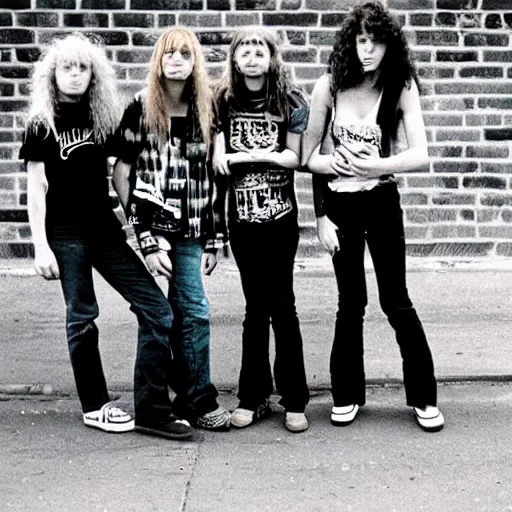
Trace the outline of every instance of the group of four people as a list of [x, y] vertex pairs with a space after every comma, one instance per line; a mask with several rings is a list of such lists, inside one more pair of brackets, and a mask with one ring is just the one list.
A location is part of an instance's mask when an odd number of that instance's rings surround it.
[[[71, 360], [85, 425], [111, 432], [137, 431], [175, 439], [189, 439], [193, 426], [214, 430], [246, 427], [269, 415], [273, 381], [269, 355], [269, 327], [275, 332], [274, 379], [288, 430], [299, 433], [309, 428], [305, 410], [309, 398], [300, 328], [293, 289], [293, 265], [299, 239], [298, 212], [293, 173], [300, 168], [314, 172], [314, 193], [319, 239], [331, 253], [339, 290], [339, 307], [330, 364], [333, 401], [331, 420], [334, 425], [349, 425], [365, 402], [365, 380], [363, 360], [363, 317], [367, 301], [364, 264], [365, 242], [369, 247], [375, 267], [381, 305], [395, 331], [403, 360], [405, 395], [422, 429], [439, 431], [445, 422], [438, 408], [433, 362], [422, 326], [406, 289], [404, 225], [394, 172], [416, 169], [428, 163], [426, 136], [421, 114], [416, 73], [401, 28], [379, 2], [371, 2], [355, 7], [344, 21], [329, 60], [329, 71], [316, 83], [311, 100], [289, 81], [275, 37], [260, 29], [239, 30], [231, 41], [224, 75], [215, 88], [210, 86], [200, 45], [194, 33], [181, 27], [166, 30], [158, 39], [150, 62], [147, 86], [123, 109], [116, 87], [115, 72], [102, 47], [77, 34], [55, 42], [35, 67], [31, 110], [20, 155], [28, 170], [28, 208], [37, 272], [48, 279], [60, 279], [66, 306], [66, 330]], [[217, 249], [227, 246], [227, 235], [239, 271], [246, 303], [237, 408], [231, 413], [217, 403], [218, 393], [210, 378], [210, 315], [201, 277], [215, 270]], [[98, 349], [97, 306], [92, 277], [93, 267], [128, 301], [139, 322], [134, 379], [134, 419], [110, 401]], [[111, 206], [108, 190], [108, 157], [116, 156], [113, 183], [136, 235], [145, 264], [130, 247]], [[399, 124], [404, 127], [409, 149], [397, 155], [392, 151]], [[167, 299], [150, 273], [169, 278]], [[171, 403], [169, 388], [176, 394]]]

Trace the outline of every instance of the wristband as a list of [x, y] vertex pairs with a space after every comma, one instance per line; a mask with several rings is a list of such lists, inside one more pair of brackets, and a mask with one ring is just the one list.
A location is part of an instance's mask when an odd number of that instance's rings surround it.
[[152, 235], [150, 231], [147, 231], [140, 233], [138, 238], [141, 252], [144, 257], [148, 255], [153, 253], [158, 252], [159, 248], [157, 240]]

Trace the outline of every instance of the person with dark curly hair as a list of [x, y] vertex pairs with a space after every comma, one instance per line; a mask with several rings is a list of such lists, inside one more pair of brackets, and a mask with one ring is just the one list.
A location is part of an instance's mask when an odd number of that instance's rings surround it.
[[275, 336], [276, 354], [274, 373], [277, 391], [282, 395], [280, 403], [286, 410], [285, 427], [292, 432], [302, 432], [308, 428], [308, 421], [304, 413], [309, 396], [304, 365], [302, 340], [293, 289], [293, 266], [299, 238], [296, 198], [294, 188], [294, 172], [300, 164], [301, 136], [307, 125], [308, 101], [304, 93], [292, 86], [285, 72], [277, 42], [272, 33], [258, 28], [236, 32], [230, 46], [226, 71], [217, 91], [213, 166], [217, 174], [219, 194], [229, 192], [228, 212], [231, 247], [240, 273], [246, 304], [242, 341], [242, 359], [238, 395], [240, 402], [232, 415], [231, 426], [245, 428], [270, 414], [269, 397], [273, 389], [272, 373], [269, 358], [269, 327], [271, 322]]
[[[444, 426], [444, 419], [437, 406], [437, 387], [432, 356], [422, 325], [410, 299], [406, 284], [406, 252], [403, 217], [395, 173], [420, 169], [428, 165], [427, 141], [421, 110], [417, 75], [404, 35], [396, 21], [379, 2], [368, 2], [353, 8], [337, 34], [327, 73], [318, 80], [312, 94], [311, 115], [303, 143], [303, 162], [314, 174], [315, 208], [320, 241], [331, 254], [339, 292], [339, 302], [330, 365], [333, 402], [331, 420], [334, 425], [343, 426], [352, 423], [365, 400], [365, 376], [363, 356], [363, 326], [367, 295], [364, 261], [365, 243], [369, 248], [376, 275], [381, 306], [395, 332], [403, 361], [404, 384], [407, 404], [412, 407], [417, 422], [425, 431], [438, 431]], [[408, 148], [397, 153], [399, 127], [403, 127]]]

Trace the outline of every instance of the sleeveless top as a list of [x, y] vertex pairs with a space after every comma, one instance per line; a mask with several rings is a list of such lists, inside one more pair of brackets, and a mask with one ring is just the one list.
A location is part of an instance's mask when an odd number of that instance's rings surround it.
[[[355, 123], [346, 124], [335, 121], [336, 117], [336, 113], [335, 106], [332, 110], [332, 135], [335, 148], [342, 144], [350, 147], [359, 144], [367, 143], [376, 147], [381, 155], [382, 133], [381, 129], [377, 122], [377, 116], [382, 98], [382, 90], [376, 102], [364, 119]], [[384, 178], [365, 178], [357, 176], [347, 176], [336, 178], [328, 183], [329, 188], [335, 192], [354, 192], [368, 190], [372, 189], [384, 181], [395, 180], [391, 175]]]

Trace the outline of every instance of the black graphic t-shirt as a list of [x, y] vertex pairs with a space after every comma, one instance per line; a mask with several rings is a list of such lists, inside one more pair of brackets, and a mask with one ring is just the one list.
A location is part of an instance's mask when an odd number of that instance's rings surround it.
[[48, 240], [66, 240], [84, 236], [99, 237], [112, 236], [113, 232], [122, 235], [120, 223], [112, 210], [108, 187], [108, 152], [106, 145], [94, 143], [92, 124], [87, 103], [60, 103], [57, 108], [56, 127], [58, 138], [40, 122], [32, 119], [26, 128], [24, 142], [20, 150], [20, 158], [26, 161], [44, 162], [48, 188], [46, 196], [46, 225]]
[[[288, 120], [267, 111], [265, 96], [260, 92], [246, 91], [243, 101], [234, 105], [223, 99], [216, 108], [215, 131], [224, 133], [227, 153], [244, 152], [280, 152], [285, 149], [287, 132], [302, 133], [307, 125], [309, 110], [306, 96], [299, 90], [294, 90], [290, 95], [290, 111]], [[230, 166], [229, 189], [229, 217], [231, 222], [248, 223], [263, 223], [279, 219], [288, 214], [297, 215], [297, 204], [294, 189], [294, 170], [267, 163], [250, 163], [234, 164]]]

